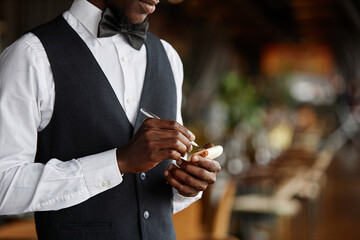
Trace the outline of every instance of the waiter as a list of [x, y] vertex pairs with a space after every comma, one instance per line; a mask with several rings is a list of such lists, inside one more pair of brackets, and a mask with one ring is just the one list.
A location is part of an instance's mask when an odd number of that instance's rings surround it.
[[[36, 229], [40, 240], [73, 239], [132, 239], [176, 239], [171, 215], [183, 209], [199, 198], [208, 185], [214, 183], [221, 166], [215, 161], [197, 156], [192, 159], [193, 163], [182, 161], [180, 157], [193, 149], [190, 142], [195, 140], [195, 135], [181, 125], [182, 121], [180, 109], [183, 74], [182, 64], [176, 51], [166, 42], [147, 32], [148, 24], [147, 16], [154, 12], [158, 0], [75, 0], [70, 9], [54, 20], [31, 31], [16, 41], [0, 55], [0, 214], [17, 214], [27, 212], [35, 212]], [[148, 109], [162, 119], [148, 119], [139, 112], [140, 108]]]

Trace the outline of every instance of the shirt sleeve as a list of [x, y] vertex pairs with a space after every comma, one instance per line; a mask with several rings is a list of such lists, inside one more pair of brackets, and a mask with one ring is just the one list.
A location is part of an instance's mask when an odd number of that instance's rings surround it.
[[[180, 58], [178, 54], [175, 50], [170, 44], [163, 40], [161, 40], [166, 51], [174, 76], [176, 86], [177, 90], [177, 122], [183, 124], [181, 112], [182, 94], [182, 87], [184, 74], [183, 73], [183, 65]], [[199, 192], [197, 196], [193, 197], [186, 197], [181, 195], [177, 190], [173, 188], [173, 214], [174, 214], [184, 209], [202, 197], [202, 192]]]
[[43, 48], [40, 42], [33, 34], [29, 33], [7, 48], [0, 56], [0, 196], [0, 215], [9, 214], [17, 214], [34, 211], [57, 210], [78, 204], [97, 194], [122, 183], [122, 177], [117, 165], [115, 149], [86, 157], [64, 162], [59, 159], [49, 159], [48, 164], [34, 163], [37, 141], [37, 133], [44, 124], [44, 116], [50, 112], [46, 109], [47, 99], [47, 83], [53, 81], [50, 66]]

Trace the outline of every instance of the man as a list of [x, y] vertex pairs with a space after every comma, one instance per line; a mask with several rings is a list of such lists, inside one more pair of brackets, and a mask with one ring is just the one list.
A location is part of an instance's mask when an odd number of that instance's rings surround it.
[[[169, 44], [149, 33], [145, 34], [148, 14], [153, 13], [158, 0], [75, 0], [70, 10], [49, 23], [33, 30], [21, 38], [4, 51], [0, 58], [0, 214], [13, 214], [34, 211], [37, 231], [39, 239], [176, 239], [170, 214], [181, 210], [201, 197], [201, 192], [214, 182], [220, 167], [217, 162], [197, 156], [192, 159], [192, 163], [182, 161], [180, 157], [193, 149], [190, 143], [196, 137], [182, 125], [180, 110], [181, 102], [182, 66], [177, 54]], [[138, 111], [141, 107], [150, 110], [163, 119], [147, 119]], [[176, 160], [177, 167], [168, 159]], [[130, 28], [135, 34], [129, 33]]]

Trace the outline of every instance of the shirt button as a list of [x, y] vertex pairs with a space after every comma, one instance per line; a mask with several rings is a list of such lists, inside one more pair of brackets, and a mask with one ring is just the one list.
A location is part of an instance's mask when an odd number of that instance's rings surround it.
[[128, 58], [127, 57], [123, 57], [122, 59], [124, 62], [128, 62]]
[[144, 211], [143, 216], [146, 220], [147, 219], [149, 218], [149, 212], [148, 211]]
[[129, 104], [131, 104], [133, 100], [131, 98], [127, 98], [126, 102]]
[[103, 187], [108, 187], [110, 184], [110, 182], [108, 181], [103, 181], [102, 184]]
[[146, 178], [146, 174], [144, 172], [140, 174], [140, 176], [141, 180], [145, 180]]

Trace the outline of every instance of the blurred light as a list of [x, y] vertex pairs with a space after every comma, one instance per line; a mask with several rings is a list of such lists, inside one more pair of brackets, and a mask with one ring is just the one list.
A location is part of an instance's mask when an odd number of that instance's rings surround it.
[[328, 45], [318, 44], [271, 44], [266, 46], [262, 49], [261, 68], [263, 73], [268, 76], [275, 76], [292, 73], [304, 73], [304, 72], [316, 75], [325, 76], [329, 76], [334, 73], [335, 63], [333, 54], [331, 49]]
[[266, 147], [267, 147], [269, 142], [266, 131], [265, 130], [261, 130], [263, 131], [258, 132], [252, 140], [252, 144], [255, 149]]
[[271, 159], [275, 159], [279, 157], [281, 154], [282, 153], [281, 150], [275, 149], [270, 149]]
[[265, 148], [260, 148], [256, 150], [255, 154], [255, 158], [256, 162], [262, 165], [266, 165], [270, 163], [271, 159], [271, 154], [269, 150]]
[[236, 157], [244, 151], [246, 150], [246, 142], [240, 142], [240, 141], [236, 139], [232, 139], [228, 141], [227, 141], [224, 146], [225, 151], [228, 157]]
[[302, 102], [313, 102], [316, 96], [316, 94], [312, 85], [310, 82], [302, 81], [297, 81], [295, 82], [294, 82], [291, 88], [291, 93], [292, 95], [297, 101]]
[[311, 103], [317, 105], [329, 105], [335, 102], [336, 94], [330, 82], [323, 78], [315, 76], [303, 74], [297, 74], [292, 77], [290, 83], [290, 93], [293, 98], [298, 102]]
[[243, 156], [240, 157], [242, 158], [235, 158], [230, 160], [227, 165], [228, 172], [233, 175], [236, 175], [246, 171], [249, 168], [250, 164], [250, 163], [247, 157]]
[[281, 123], [276, 126], [268, 133], [269, 143], [271, 147], [278, 150], [282, 150], [282, 151], [286, 149], [291, 145], [293, 137], [293, 130], [292, 126], [286, 123]]
[[247, 138], [251, 135], [252, 131], [252, 129], [249, 124], [247, 124], [242, 122], [237, 124], [234, 130], [234, 134], [235, 138], [240, 139], [238, 140], [246, 141]]

